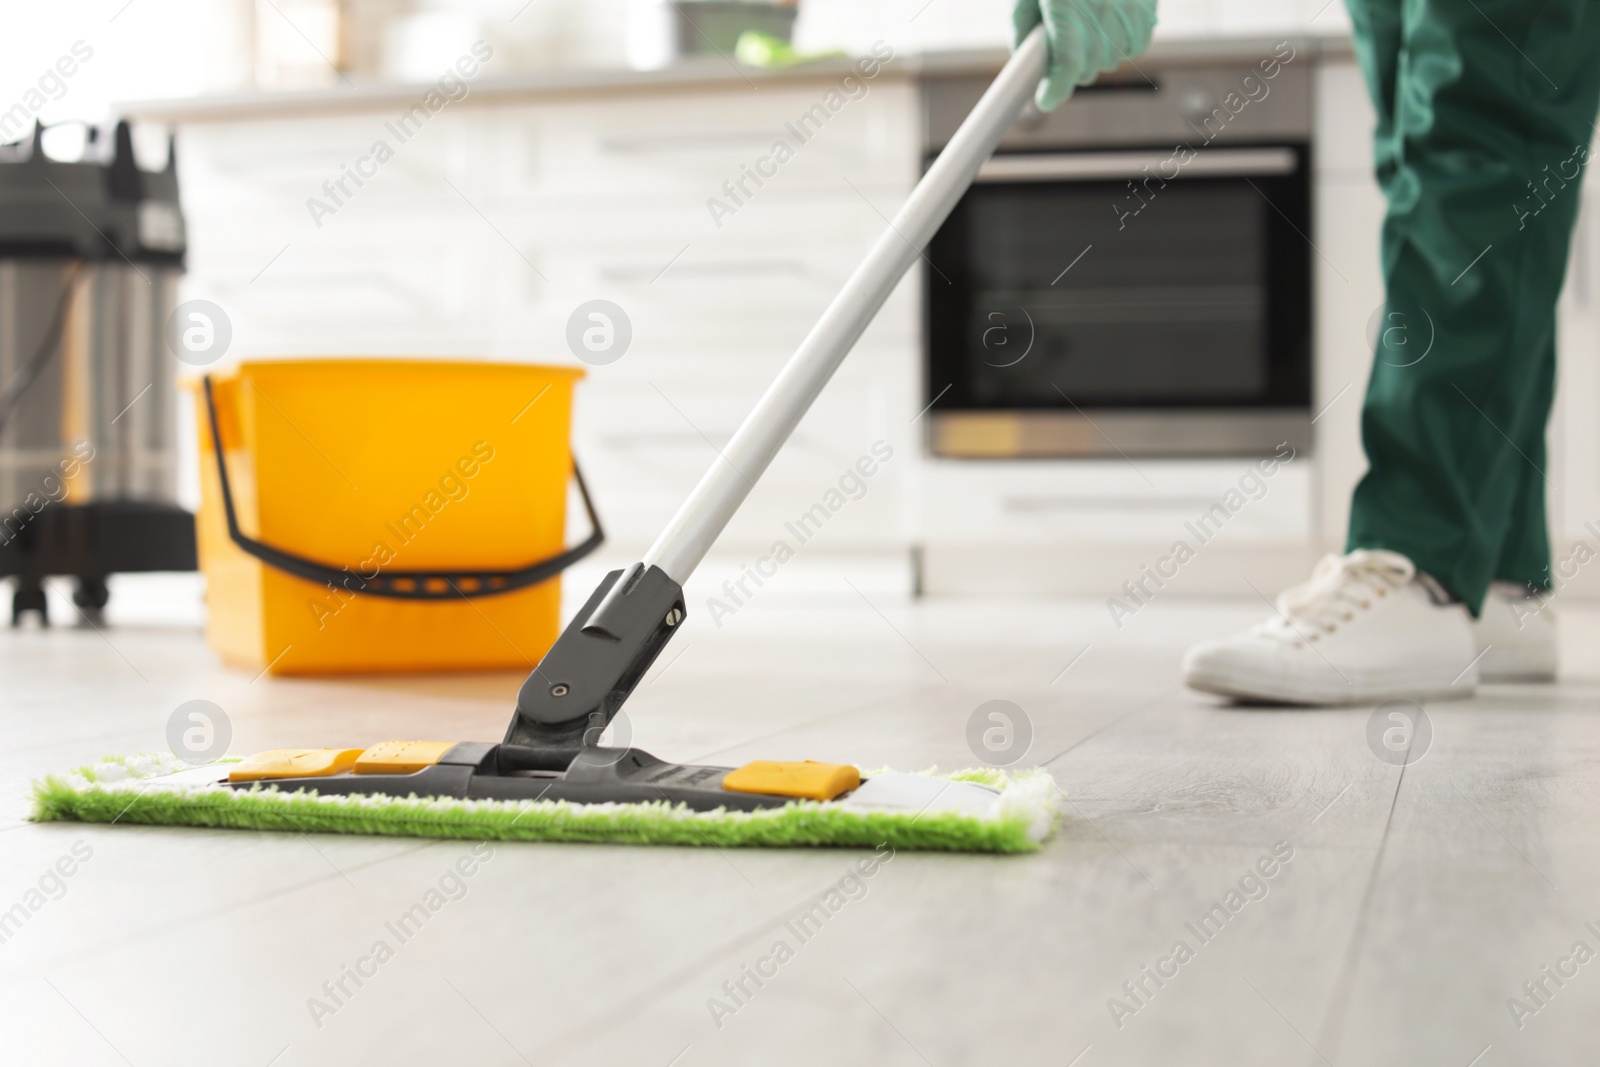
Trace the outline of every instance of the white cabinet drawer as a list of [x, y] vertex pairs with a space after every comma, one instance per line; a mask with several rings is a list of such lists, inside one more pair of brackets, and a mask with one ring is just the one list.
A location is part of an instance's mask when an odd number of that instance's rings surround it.
[[[622, 361], [589, 370], [578, 390], [573, 436], [614, 545], [642, 551], [679, 506], [910, 191], [919, 168], [917, 108], [909, 85], [874, 82], [866, 98], [850, 101], [769, 180], [717, 226], [705, 202], [769, 149], [785, 124], [820, 99], [827, 85], [510, 105], [471, 105], [445, 111], [318, 226], [306, 206], [383, 136], [385, 113], [206, 125], [185, 129], [181, 154], [192, 243], [187, 295], [216, 300], [235, 322], [234, 354], [432, 354], [576, 364], [566, 342], [567, 320], [581, 302], [611, 299], [629, 315], [634, 337]], [[766, 550], [879, 439], [890, 439], [897, 454], [870, 479], [870, 490], [833, 515], [818, 542], [840, 550], [893, 544], [903, 533], [907, 484], [917, 457], [905, 426], [919, 408], [915, 350], [920, 282], [913, 276], [898, 288], [718, 544], [726, 550]]]
[[219, 226], [201, 227], [190, 255], [190, 271], [184, 281], [185, 296], [215, 300], [233, 321], [233, 354], [332, 352], [371, 353], [463, 352], [474, 337], [480, 350], [491, 332], [494, 316], [491, 264], [495, 249], [492, 237], [470, 234], [465, 219], [435, 214], [404, 230], [350, 218], [316, 236], [287, 238], [293, 227], [244, 228], [234, 240], [219, 239]]
[[[382, 113], [190, 126], [183, 131], [179, 153], [186, 211], [215, 204], [249, 211], [291, 209], [314, 228], [307, 200], [314, 197], [331, 207], [370, 202], [460, 206], [460, 199], [445, 179], [458, 185], [482, 173], [497, 153], [498, 127], [484, 109], [465, 108], [442, 112], [409, 140], [401, 142], [384, 123], [392, 118]], [[392, 154], [382, 162], [373, 150], [380, 140]]]
[[[752, 374], [739, 383], [703, 377], [670, 378], [657, 381], [602, 382], [597, 374], [580, 386], [574, 426], [574, 442], [619, 542], [632, 545], [652, 540], [712, 463], [770, 381]], [[849, 521], [829, 524], [840, 548], [884, 542], [898, 532], [904, 483], [913, 452], [901, 449], [893, 431], [904, 383], [876, 367], [841, 373], [824, 392], [765, 476], [760, 479], [722, 541], [724, 547], [765, 547], [782, 534], [783, 523], [810, 507], [875, 440], [891, 440], [902, 465], [887, 464], [872, 480], [874, 492], [849, 505]]]
[[[574, 192], [586, 194], [678, 190], [703, 198], [721, 195], [723, 181], [736, 182], [761, 160], [763, 188], [747, 177], [745, 188], [759, 196], [772, 189], [836, 183], [841, 170], [860, 183], [877, 174], [903, 175], [914, 171], [919, 132], [914, 93], [906, 83], [869, 83], [867, 95], [847, 102], [825, 120], [798, 121], [823, 101], [828, 85], [705, 92], [674, 96], [496, 108], [502, 151], [499, 195]], [[780, 140], [793, 155], [781, 163], [773, 151]]]
[[928, 461], [919, 470], [922, 528], [930, 544], [1059, 544], [1075, 542], [1171, 544], [1182, 538], [1194, 545], [1197, 537], [1184, 524], [1195, 522], [1218, 502], [1241, 504], [1216, 528], [1231, 541], [1297, 541], [1309, 537], [1311, 477], [1308, 455], [1278, 466], [1271, 476], [1252, 478], [1241, 491], [1239, 481], [1257, 471], [1254, 459], [1209, 461], [1139, 460], [1137, 470], [1121, 460], [1004, 462], [998, 461]]
[[[648, 351], [757, 352], [792, 350], [835, 295], [884, 225], [874, 209], [851, 193], [849, 201], [822, 195], [774, 199], [736, 231], [708, 232], [695, 217], [638, 208], [584, 221], [545, 212], [526, 212], [499, 219], [498, 230], [538, 271], [526, 267], [509, 248], [495, 254], [499, 330], [516, 338], [563, 338], [568, 316], [582, 303], [599, 297], [614, 302], [630, 316], [635, 347]], [[869, 330], [869, 339], [910, 339], [916, 334], [916, 278], [898, 288]]]
[[[653, 284], [617, 285], [590, 264], [542, 260], [555, 285], [540, 287], [536, 297], [522, 288], [515, 277], [501, 276], [500, 327], [510, 337], [559, 339], [564, 350], [566, 321], [580, 304], [599, 297], [614, 302], [628, 315], [632, 329], [631, 354], [738, 354], [754, 356], [793, 351], [843, 285], [845, 271], [833, 276], [819, 264], [751, 261], [660, 279]], [[875, 344], [898, 338], [909, 343], [915, 336], [916, 281], [903, 282], [868, 329], [865, 340]]]
[[[545, 198], [530, 197], [502, 203], [493, 211], [483, 208], [493, 226], [518, 245], [601, 262], [617, 272], [616, 280], [650, 281], [689, 244], [698, 250], [685, 264], [716, 258], [788, 259], [796, 252], [819, 250], [859, 254], [889, 225], [888, 220], [911, 190], [910, 180], [892, 185], [858, 186], [859, 192], [846, 185], [794, 192], [773, 192], [751, 203], [718, 228], [696, 198], [668, 194], [553, 202]], [[481, 207], [485, 203], [469, 184], [462, 190]]]

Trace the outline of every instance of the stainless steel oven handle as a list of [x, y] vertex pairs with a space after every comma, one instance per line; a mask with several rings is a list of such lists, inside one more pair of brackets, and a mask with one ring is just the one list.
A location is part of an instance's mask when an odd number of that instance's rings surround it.
[[1166, 180], [1188, 177], [1279, 175], [1294, 173], [1298, 168], [1297, 154], [1289, 148], [1263, 148], [1259, 149], [1201, 149], [1187, 162], [1180, 163], [1174, 151], [1098, 152], [1000, 155], [989, 159], [978, 171], [976, 182], [1016, 182], [1081, 181], [1153, 177]]

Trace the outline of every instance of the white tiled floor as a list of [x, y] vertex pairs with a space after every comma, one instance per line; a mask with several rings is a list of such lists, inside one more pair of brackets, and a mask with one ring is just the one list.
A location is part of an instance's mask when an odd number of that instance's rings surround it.
[[[983, 700], [1008, 698], [1026, 710], [1035, 735], [1025, 762], [1047, 764], [1071, 798], [1059, 835], [1038, 855], [998, 858], [900, 853], [821, 932], [800, 945], [783, 924], [847, 874], [857, 853], [496, 845], [457, 895], [402, 944], [387, 928], [473, 849], [463, 843], [24, 823], [29, 779], [103, 754], [161, 747], [168, 715], [182, 701], [204, 696], [227, 710], [237, 753], [282, 744], [355, 744], [406, 735], [494, 739], [503, 731], [519, 675], [363, 681], [253, 680], [217, 665], [184, 615], [91, 630], [1, 632], [0, 910], [45, 882], [53, 896], [0, 946], [0, 1063], [11, 1064], [643, 1064], [1128, 1064], [1575, 1065], [1599, 1062], [1600, 962], [1560, 964], [1579, 941], [1600, 952], [1600, 658], [1593, 652], [1600, 613], [1566, 606], [1566, 678], [1559, 686], [1487, 688], [1475, 701], [1428, 707], [1436, 733], [1428, 755], [1403, 770], [1378, 761], [1365, 741], [1369, 708], [1307, 712], [1228, 708], [1179, 688], [1176, 658], [1187, 641], [1255, 619], [1260, 603], [1157, 602], [1118, 632], [1094, 602], [907, 601], [841, 590], [838, 596], [759, 600], [719, 629], [693, 622], [628, 707], [635, 744], [681, 761], [804, 757], [906, 767], [972, 765], [966, 721]], [[1278, 845], [1293, 855], [1209, 941], [1189, 928]], [[327, 1015], [307, 1005], [382, 940], [395, 952]], [[795, 955], [740, 1006], [722, 990], [783, 939]], [[1144, 972], [1182, 940], [1193, 955], [1158, 987]], [[45, 875], [73, 847], [90, 856], [58, 884]], [[1521, 987], [1540, 978], [1551, 993], [1540, 1006]], [[1576, 968], [1558, 987], [1542, 966]], [[1511, 996], [1538, 1010], [1513, 1021]], [[711, 997], [738, 1009], [714, 1021]]]

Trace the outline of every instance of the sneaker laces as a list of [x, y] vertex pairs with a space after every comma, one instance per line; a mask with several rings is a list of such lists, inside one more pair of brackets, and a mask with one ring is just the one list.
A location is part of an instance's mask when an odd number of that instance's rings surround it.
[[1354, 621], [1358, 615], [1412, 580], [1417, 574], [1415, 566], [1405, 555], [1385, 550], [1357, 550], [1341, 556], [1327, 555], [1318, 562], [1309, 581], [1286, 590], [1277, 598], [1276, 605], [1280, 614], [1255, 628], [1256, 634], [1280, 640], [1316, 642], [1322, 635], [1334, 633], [1340, 625]]

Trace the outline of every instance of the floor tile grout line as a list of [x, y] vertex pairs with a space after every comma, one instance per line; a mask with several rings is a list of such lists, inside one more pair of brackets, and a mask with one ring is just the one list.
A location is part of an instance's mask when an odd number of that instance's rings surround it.
[[[98, 733], [79, 735], [6, 751], [7, 758], [69, 746], [103, 741], [111, 742], [118, 738], [140, 735], [148, 737], [154, 733], [149, 727], [129, 727]], [[229, 717], [234, 721], [274, 722], [286, 714], [309, 711], [314, 712], [325, 710], [330, 694], [308, 697], [306, 703], [290, 703], [259, 707], [253, 710], [229, 711]], [[93, 762], [94, 757], [86, 757], [80, 762]], [[37, 773], [53, 773], [52, 770]]]
[[1401, 765], [1382, 833], [1369, 875], [1360, 900], [1351, 932], [1318, 1033], [1316, 1049], [1328, 1048], [1336, 1061], [1356, 976], [1378, 883], [1391, 834], [1394, 816], [1403, 786], [1407, 765]]
[[890, 1027], [913, 1052], [929, 1067], [933, 1067], [932, 1063], [918, 1046], [914, 1044], [901, 1028], [897, 1025], [862, 992], [849, 978], [845, 976], [844, 981], [879, 1017], [882, 1021]]
[[1151, 878], [1128, 857], [1126, 853], [1119, 847], [1074, 803], [1057, 786], [1057, 794], [1081, 817], [1090, 825], [1105, 843], [1112, 848], [1154, 889], [1161, 893], [1161, 887], [1155, 884]]
[[1271, 1010], [1305, 1043], [1329, 1067], [1334, 1067], [1333, 1062], [1326, 1057], [1282, 1011], [1245, 975], [1241, 975], [1244, 981]]
[[[298, 882], [240, 902], [161, 923], [112, 941], [100, 943], [90, 949], [67, 954], [50, 963], [52, 967], [88, 963], [109, 952], [135, 945], [150, 938], [163, 936], [175, 929], [213, 920], [269, 903], [283, 897], [338, 880], [339, 874], [331, 872]], [[378, 858], [347, 868], [351, 872], [362, 872], [437, 845], [450, 843], [450, 839], [428, 839], [390, 855]], [[291, 837], [293, 830], [269, 830], [265, 831], [240, 831], [253, 834], [273, 833]], [[101, 824], [81, 824], [92, 828]], [[145, 828], [160, 830], [159, 825]], [[339, 837], [356, 835], [330, 834]]]
[[532, 1063], [516, 1044], [463, 993], [447, 975], [440, 974], [444, 981], [479, 1018], [509, 1047], [515, 1052], [522, 1061], [532, 1067]]
[[125, 1063], [132, 1067], [132, 1063], [119, 1047], [112, 1042], [99, 1027], [95, 1025], [81, 1009], [45, 975], [41, 974], [40, 979], [52, 989], [69, 1008]]
[[[1140, 838], [1126, 841], [1127, 847], [1145, 849], [1155, 848], [1170, 849], [1214, 850], [1219, 852], [1260, 850], [1260, 835], [1236, 840], [1222, 840], [1211, 838], [1199, 839], [1187, 836], [1173, 837]], [[1297, 854], [1303, 848], [1312, 850], [1321, 855], [1370, 854], [1373, 850], [1371, 845], [1296, 845]], [[1070, 841], [1097, 842], [1099, 838], [1086, 836], [1071, 838], [1058, 833], [1059, 840]], [[1072, 803], [1077, 804], [1089, 803], [1073, 797]]]
[[[884, 698], [874, 698], [836, 710], [822, 712], [786, 726], [781, 727], [745, 740], [726, 745], [690, 758], [687, 762], [695, 763], [741, 747], [760, 743], [806, 727], [816, 725], [840, 716], [872, 713]], [[912, 695], [922, 692], [943, 692], [943, 687], [928, 683], [919, 683]]]
[[1516, 845], [1485, 813], [1451, 781], [1450, 787], [1504, 840], [1506, 844], [1514, 850], [1551, 888], [1559, 893], [1559, 889], [1540, 868], [1536, 866], [1523, 850]]
[[[915, 698], [928, 694], [942, 694], [947, 692], [946, 683], [917, 682], [905, 693], [897, 692], [888, 697], [878, 696], [865, 698], [858, 703], [836, 710], [821, 712], [794, 723], [742, 741], [705, 752], [688, 760], [694, 763], [746, 745], [759, 743], [805, 727], [818, 724], [845, 714], [872, 714], [887, 700], [892, 700], [899, 696]], [[984, 669], [991, 669], [996, 665], [987, 657], [979, 666]], [[1004, 653], [995, 653], [995, 657], [1009, 663]]]
[[[683, 987], [684, 983], [783, 924], [807, 903], [813, 901], [835, 883], [830, 882], [774, 913], [772, 918], [766, 919], [629, 996], [620, 998], [611, 1012], [570, 1027], [568, 1031], [534, 1050], [540, 1062], [554, 1062], [628, 1022]], [[860, 850], [840, 850], [847, 853]]]
[[1100, 727], [1091, 732], [1050, 758], [1039, 763], [1039, 768], [1047, 768], [1051, 764], [1069, 754], [1096, 737], [1129, 718], [1145, 711], [1162, 699], [1172, 696], [1178, 687], [1171, 687], [1157, 694], [1136, 707], [1128, 709]]

